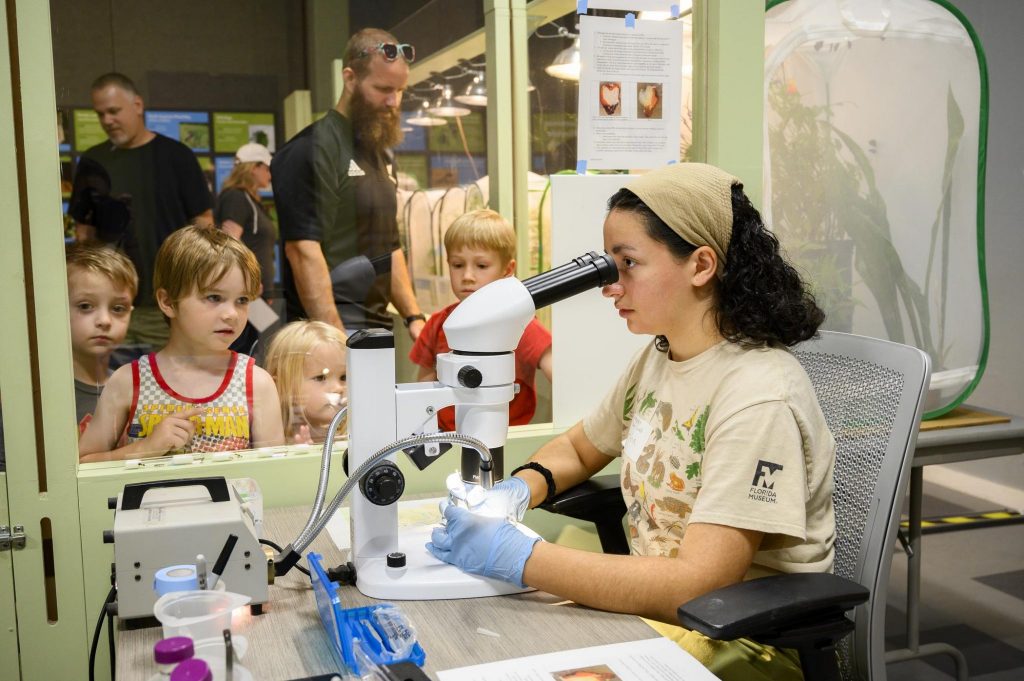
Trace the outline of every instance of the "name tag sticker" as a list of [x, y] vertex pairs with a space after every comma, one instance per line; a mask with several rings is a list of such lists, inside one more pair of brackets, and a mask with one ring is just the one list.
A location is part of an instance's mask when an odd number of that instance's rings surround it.
[[623, 456], [634, 462], [638, 459], [641, 454], [643, 449], [648, 443], [653, 430], [651, 423], [636, 414], [631, 421], [629, 429], [625, 438], [622, 444], [622, 450]]

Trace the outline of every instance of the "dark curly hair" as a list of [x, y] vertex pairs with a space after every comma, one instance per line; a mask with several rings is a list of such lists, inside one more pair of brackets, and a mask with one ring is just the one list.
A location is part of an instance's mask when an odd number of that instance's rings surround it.
[[[825, 319], [825, 315], [795, 269], [781, 255], [778, 240], [764, 225], [760, 215], [743, 192], [741, 185], [733, 185], [732, 190], [733, 227], [725, 267], [715, 284], [716, 297], [715, 320], [717, 328], [725, 339], [751, 348], [779, 344], [789, 346], [813, 337]], [[677, 259], [683, 260], [698, 248], [684, 240], [653, 212], [636, 194], [623, 187], [609, 199], [608, 209], [632, 212], [640, 218], [649, 237], [665, 245]], [[656, 339], [656, 348], [663, 352], [669, 349], [667, 338], [659, 335]]]

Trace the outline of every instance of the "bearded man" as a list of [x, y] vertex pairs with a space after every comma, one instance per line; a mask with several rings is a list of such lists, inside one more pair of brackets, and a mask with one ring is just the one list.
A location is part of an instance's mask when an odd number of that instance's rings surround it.
[[354, 34], [346, 46], [343, 62], [344, 90], [333, 110], [295, 136], [275, 154], [272, 164], [275, 197], [285, 255], [282, 271], [289, 320], [303, 318], [328, 322], [346, 333], [365, 328], [393, 326], [386, 309], [390, 300], [398, 310], [414, 340], [425, 322], [414, 295], [397, 228], [397, 196], [391, 149], [401, 141], [399, 107], [415, 51], [383, 30], [370, 28]]

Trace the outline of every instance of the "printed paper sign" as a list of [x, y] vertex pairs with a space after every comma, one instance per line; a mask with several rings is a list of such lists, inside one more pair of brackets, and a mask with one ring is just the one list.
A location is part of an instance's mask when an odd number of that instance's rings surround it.
[[582, 51], [578, 122], [578, 169], [649, 169], [679, 160], [683, 30], [683, 22], [636, 21], [629, 27], [622, 19], [582, 16], [580, 22]]

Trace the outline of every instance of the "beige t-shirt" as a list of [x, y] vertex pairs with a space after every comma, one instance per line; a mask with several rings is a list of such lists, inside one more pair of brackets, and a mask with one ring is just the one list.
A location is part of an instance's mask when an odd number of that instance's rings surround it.
[[632, 553], [675, 557], [689, 522], [711, 523], [765, 532], [748, 577], [775, 572], [826, 572], [832, 569], [835, 528], [832, 499], [835, 444], [805, 372], [788, 350], [777, 348], [748, 349], [725, 341], [688, 360], [676, 363], [650, 345], [638, 353], [608, 396], [583, 422], [585, 434], [598, 449], [609, 456], [622, 456], [621, 485], [626, 504]]

